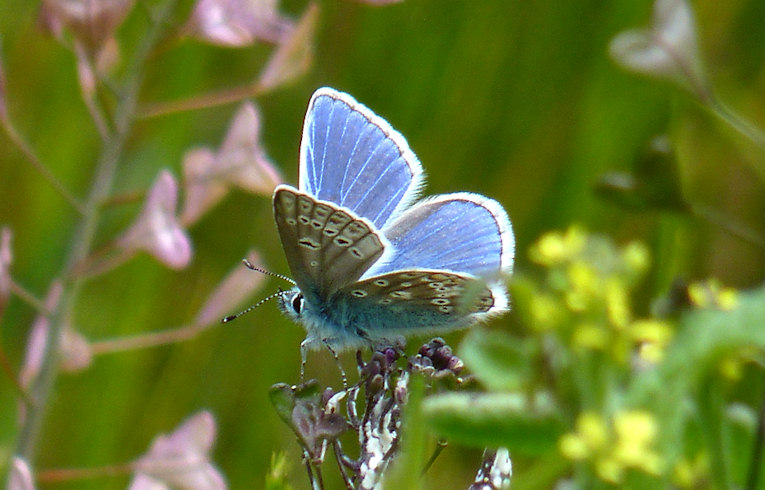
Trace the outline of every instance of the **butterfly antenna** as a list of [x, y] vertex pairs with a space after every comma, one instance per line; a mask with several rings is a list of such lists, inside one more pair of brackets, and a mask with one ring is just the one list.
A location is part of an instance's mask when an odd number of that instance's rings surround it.
[[[263, 274], [281, 279], [290, 283], [293, 285], [296, 285], [295, 281], [290, 278], [286, 276], [263, 269], [254, 265], [246, 259], [243, 259], [243, 264], [249, 269]], [[269, 299], [274, 296], [272, 295]]]
[[228, 323], [255, 309], [264, 303], [285, 293], [281, 288], [277, 292], [270, 295], [262, 299], [255, 304], [238, 313], [234, 315], [228, 316], [222, 319], [220, 323]]

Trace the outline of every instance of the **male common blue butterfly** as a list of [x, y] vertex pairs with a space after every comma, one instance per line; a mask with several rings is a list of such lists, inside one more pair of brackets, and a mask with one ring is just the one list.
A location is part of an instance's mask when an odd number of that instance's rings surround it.
[[472, 192], [438, 195], [414, 203], [423, 181], [422, 167], [402, 135], [393, 129], [388, 123], [347, 94], [328, 88], [319, 88], [312, 96], [307, 111], [301, 140], [298, 188], [280, 184], [272, 196], [276, 225], [296, 287], [279, 295], [279, 307], [308, 331], [301, 347], [304, 362], [307, 351], [324, 345], [341, 350], [396, 341], [399, 337], [417, 334], [437, 334], [465, 326], [508, 310], [508, 299], [501, 275], [512, 270], [515, 242], [508, 216], [498, 202]]

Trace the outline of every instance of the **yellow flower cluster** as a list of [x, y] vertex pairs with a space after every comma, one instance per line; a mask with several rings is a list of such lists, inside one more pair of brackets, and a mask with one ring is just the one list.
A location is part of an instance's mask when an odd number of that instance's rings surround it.
[[618, 411], [610, 421], [593, 412], [582, 413], [577, 419], [575, 431], [564, 435], [559, 441], [559, 450], [566, 458], [576, 461], [590, 461], [596, 475], [604, 481], [615, 484], [623, 482], [627, 470], [636, 470], [652, 475], [659, 475], [663, 470], [664, 462], [652, 446], [657, 435], [658, 427], [653, 415], [645, 410]]
[[633, 242], [619, 248], [607, 237], [590, 234], [581, 227], [573, 226], [564, 232], [552, 232], [544, 235], [529, 251], [530, 259], [546, 268], [547, 276], [543, 289], [532, 285], [533, 290], [528, 296], [531, 327], [539, 331], [557, 331], [572, 348], [605, 352], [621, 363], [628, 362], [632, 353], [637, 351], [644, 361], [658, 362], [672, 335], [671, 325], [663, 320], [634, 318], [630, 297], [633, 288], [648, 268], [650, 258], [648, 250], [642, 243]]
[[738, 291], [732, 288], [725, 287], [716, 279], [709, 279], [709, 280], [692, 283], [688, 287], [688, 295], [692, 304], [696, 307], [704, 309], [713, 308], [725, 311], [730, 311], [736, 308], [738, 304]]

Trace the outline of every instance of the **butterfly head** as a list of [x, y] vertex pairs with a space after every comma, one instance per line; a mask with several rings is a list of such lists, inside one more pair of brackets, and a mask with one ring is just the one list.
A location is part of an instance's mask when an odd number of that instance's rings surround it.
[[282, 312], [294, 321], [299, 322], [305, 312], [306, 304], [304, 296], [299, 288], [295, 287], [287, 291], [280, 291], [277, 297], [279, 307]]

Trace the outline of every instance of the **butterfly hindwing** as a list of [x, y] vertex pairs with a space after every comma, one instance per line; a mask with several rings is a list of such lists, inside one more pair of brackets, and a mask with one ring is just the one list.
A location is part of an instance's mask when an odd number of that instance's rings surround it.
[[314, 197], [286, 185], [281, 185], [275, 190], [273, 202], [276, 224], [289, 266], [299, 287], [305, 296], [314, 301], [322, 301], [330, 294], [348, 284], [355, 282], [385, 251], [384, 238], [377, 234], [369, 223], [332, 203], [319, 201]]
[[468, 325], [486, 315], [502, 311], [506, 308], [506, 299], [498, 296], [484, 281], [473, 276], [437, 270], [408, 270], [393, 272], [377, 276], [346, 286], [329, 298], [329, 314], [335, 317], [331, 319], [341, 324], [355, 325], [370, 338], [406, 333], [422, 333], [443, 331]]
[[502, 271], [508, 272], [512, 268], [514, 249], [514, 240], [509, 219], [500, 205], [495, 201], [476, 194], [466, 193], [455, 193], [428, 199], [414, 205], [386, 227], [382, 232], [394, 247], [394, 254], [390, 260], [367, 272], [367, 276], [399, 270], [416, 268], [429, 269], [441, 269], [487, 277]]
[[384, 120], [348, 95], [329, 88], [321, 88], [315, 92], [309, 104], [304, 125], [301, 143], [299, 189], [321, 200], [331, 202], [348, 209], [370, 221], [378, 230], [387, 222], [415, 199], [422, 180], [422, 170], [421, 165], [401, 134], [396, 131]]

